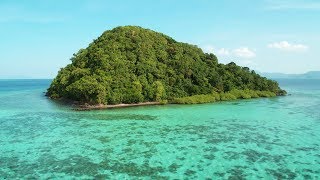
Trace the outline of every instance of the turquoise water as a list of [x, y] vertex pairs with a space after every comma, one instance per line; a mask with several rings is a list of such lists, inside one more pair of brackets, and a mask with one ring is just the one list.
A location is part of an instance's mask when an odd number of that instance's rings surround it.
[[31, 178], [42, 179], [46, 178], [121, 179], [179, 179], [184, 178], [195, 179], [216, 178], [227, 179], [255, 179], [259, 178], [270, 179], [320, 179], [320, 80], [303, 81], [299, 80], [281, 80], [280, 84], [292, 95], [284, 97], [235, 101], [231, 102], [197, 105], [174, 105], [142, 107], [98, 111], [80, 112], [72, 111], [67, 107], [47, 99], [43, 93], [49, 84], [51, 80], [0, 80], [0, 178]]

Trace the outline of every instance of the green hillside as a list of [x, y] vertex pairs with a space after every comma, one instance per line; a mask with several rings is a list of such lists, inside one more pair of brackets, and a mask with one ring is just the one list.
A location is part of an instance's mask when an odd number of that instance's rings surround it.
[[178, 42], [166, 35], [144, 28], [133, 26], [124, 26], [115, 28], [105, 32], [97, 39], [92, 42], [86, 49], [82, 49], [71, 58], [72, 63], [60, 70], [57, 76], [53, 81], [47, 92], [48, 96], [55, 99], [59, 98], [63, 98], [90, 104], [108, 104], [133, 103], [155, 101], [161, 102], [184, 103], [199, 103], [241, 98], [266, 97], [278, 95], [284, 95], [286, 92], [280, 89], [277, 82], [264, 78], [247, 68], [238, 66], [234, 63], [230, 63], [226, 65], [218, 63], [218, 60], [214, 54], [206, 54], [201, 49], [196, 46], [185, 43]]

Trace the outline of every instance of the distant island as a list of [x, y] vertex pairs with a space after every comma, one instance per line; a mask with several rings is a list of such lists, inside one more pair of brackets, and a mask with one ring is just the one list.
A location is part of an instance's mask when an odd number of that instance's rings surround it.
[[172, 103], [185, 104], [191, 104], [240, 99], [245, 99], [261, 97], [269, 97], [285, 95], [286, 91], [282, 90], [279, 86], [277, 82], [263, 77], [246, 67], [241, 67], [232, 62], [226, 65], [219, 63], [217, 57], [213, 54], [204, 53], [201, 49], [194, 45], [178, 42], [170, 37], [154, 31], [135, 26], [123, 26], [106, 31], [98, 38], [91, 43], [86, 49], [82, 49], [71, 58], [72, 63], [61, 69], [47, 91], [47, 96], [53, 99], [67, 99], [79, 104], [83, 108], [102, 108]]
[[320, 71], [312, 71], [302, 74], [292, 74], [276, 73], [259, 73], [263, 76], [273, 79], [320, 79]]

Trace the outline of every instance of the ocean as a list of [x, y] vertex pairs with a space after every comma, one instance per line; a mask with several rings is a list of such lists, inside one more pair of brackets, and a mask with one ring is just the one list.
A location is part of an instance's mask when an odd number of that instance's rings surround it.
[[320, 80], [293, 80], [279, 79], [282, 88], [288, 91], [288, 95], [281, 97], [252, 99], [196, 105], [174, 105], [154, 106], [92, 111], [73, 111], [70, 107], [44, 97], [44, 93], [50, 84], [51, 80], [0, 80], [0, 179], [138, 179], [243, 179], [320, 179]]

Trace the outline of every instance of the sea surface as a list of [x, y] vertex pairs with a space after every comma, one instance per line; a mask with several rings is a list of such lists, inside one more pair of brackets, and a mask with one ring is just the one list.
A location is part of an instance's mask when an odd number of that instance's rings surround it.
[[0, 80], [0, 179], [101, 179], [207, 179], [320, 179], [320, 80], [279, 80], [281, 87], [287, 90], [289, 95], [284, 97], [266, 98], [197, 105], [172, 105], [141, 107], [108, 110], [77, 112], [64, 105], [46, 98], [44, 93], [52, 80]]

